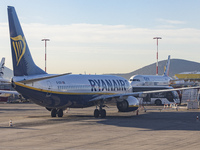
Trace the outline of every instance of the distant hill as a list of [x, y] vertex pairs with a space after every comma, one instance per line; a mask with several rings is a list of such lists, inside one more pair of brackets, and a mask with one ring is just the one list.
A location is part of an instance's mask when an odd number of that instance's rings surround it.
[[[195, 62], [181, 59], [171, 59], [170, 62], [169, 76], [172, 77], [176, 74], [184, 72], [200, 71], [200, 63]], [[139, 69], [129, 73], [119, 74], [113, 74], [111, 75], [115, 75], [123, 77], [127, 79], [128, 79], [132, 76], [137, 74], [146, 75], [155, 75], [156, 73], [156, 63], [154, 63], [149, 65], [148, 65]], [[7, 79], [11, 79], [12, 76], [13, 78], [13, 71], [10, 69], [6, 67], [4, 69], [4, 75], [3, 77]], [[158, 72], [159, 75], [162, 75], [164, 71], [164, 67], [166, 64], [167, 60], [162, 60], [164, 61], [159, 61]]]
[[[181, 59], [171, 59], [170, 62], [169, 76], [172, 77], [176, 74], [184, 72], [200, 71], [200, 63], [195, 62]], [[135, 71], [129, 73], [121, 74], [113, 74], [111, 75], [115, 75], [123, 77], [127, 79], [129, 79], [131, 76], [139, 74], [144, 75], [155, 75], [156, 73], [156, 63], [154, 63], [147, 66], [141, 68]], [[164, 67], [166, 64], [167, 60], [162, 60], [164, 61], [159, 61], [158, 65], [158, 74], [161, 75], [164, 73]]]

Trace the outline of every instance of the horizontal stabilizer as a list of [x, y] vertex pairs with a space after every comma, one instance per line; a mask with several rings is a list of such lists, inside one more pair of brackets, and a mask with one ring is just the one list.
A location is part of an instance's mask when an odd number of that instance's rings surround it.
[[39, 81], [53, 78], [62, 76], [72, 74], [70, 73], [64, 73], [66, 74], [62, 74], [56, 75], [48, 76], [37, 78], [26, 80], [19, 81], [19, 82], [24, 83], [30, 83]]

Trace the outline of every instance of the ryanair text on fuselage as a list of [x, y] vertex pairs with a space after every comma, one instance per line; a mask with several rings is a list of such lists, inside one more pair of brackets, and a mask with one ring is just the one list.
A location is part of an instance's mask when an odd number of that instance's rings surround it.
[[113, 80], [107, 79], [88, 79], [89, 82], [91, 86], [91, 91], [126, 91], [128, 87], [129, 86], [125, 86], [129, 84], [125, 82], [128, 82], [125, 80], [117, 80], [111, 79]]

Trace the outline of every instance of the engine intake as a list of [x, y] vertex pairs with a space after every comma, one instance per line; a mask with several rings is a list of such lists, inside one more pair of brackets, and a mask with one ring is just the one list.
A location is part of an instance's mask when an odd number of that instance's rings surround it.
[[139, 102], [138, 99], [132, 96], [129, 96], [129, 97], [121, 102], [117, 102], [117, 107], [120, 113], [121, 112], [128, 112], [137, 110], [139, 106]]

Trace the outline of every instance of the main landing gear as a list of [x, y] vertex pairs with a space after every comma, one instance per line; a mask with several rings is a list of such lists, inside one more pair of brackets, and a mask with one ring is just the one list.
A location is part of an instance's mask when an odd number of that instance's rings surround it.
[[63, 117], [63, 110], [61, 109], [51, 109], [51, 117], [56, 117], [56, 115], [59, 117]]
[[106, 116], [106, 110], [101, 108], [104, 107], [100, 105], [98, 110], [97, 107], [94, 111], [94, 117], [97, 118], [100, 116], [101, 118], [105, 118]]

